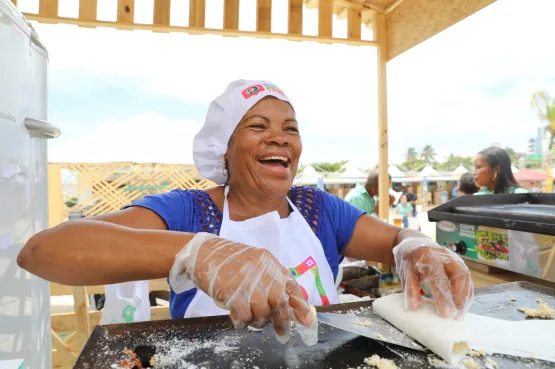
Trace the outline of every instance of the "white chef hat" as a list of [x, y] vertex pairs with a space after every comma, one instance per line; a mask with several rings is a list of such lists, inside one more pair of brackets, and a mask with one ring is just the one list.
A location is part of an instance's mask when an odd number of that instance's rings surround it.
[[234, 131], [246, 113], [258, 102], [265, 97], [272, 96], [291, 104], [288, 98], [278, 86], [267, 81], [257, 80], [237, 80], [230, 83], [222, 95], [216, 98], [209, 106], [203, 126], [194, 138], [193, 145], [193, 159], [198, 172], [204, 177], [220, 185], [227, 181], [227, 170], [224, 174], [224, 156], [227, 151], [229, 140]]

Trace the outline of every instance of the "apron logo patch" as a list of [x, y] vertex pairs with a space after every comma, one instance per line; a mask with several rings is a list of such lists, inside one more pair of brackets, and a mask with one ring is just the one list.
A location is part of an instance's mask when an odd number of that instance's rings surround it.
[[[292, 276], [296, 279], [305, 274], [306, 272], [310, 271], [313, 275], [315, 279], [315, 283], [323, 306], [325, 306], [330, 304], [329, 300], [323, 287], [318, 268], [317, 264], [314, 258], [311, 256], [297, 266], [289, 269]], [[305, 287], [300, 286], [303, 293], [308, 301], [308, 294], [304, 288]]]

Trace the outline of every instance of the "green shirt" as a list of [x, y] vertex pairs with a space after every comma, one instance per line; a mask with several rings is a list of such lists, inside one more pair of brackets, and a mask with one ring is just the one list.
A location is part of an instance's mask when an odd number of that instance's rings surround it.
[[[509, 194], [520, 194], [529, 193], [529, 191], [525, 189], [518, 187], [514, 186], [510, 186], [507, 191], [506, 193]], [[495, 194], [494, 191], [490, 191], [487, 187], [483, 187], [477, 192], [473, 195], [490, 195]]]
[[398, 203], [396, 207], [397, 212], [401, 215], [407, 217], [411, 215], [411, 213], [414, 209], [412, 205], [408, 203], [404, 205], [402, 203]]
[[359, 209], [366, 212], [370, 215], [377, 216], [375, 213], [376, 204], [373, 197], [368, 194], [368, 192], [364, 186], [360, 184], [356, 184], [355, 188], [350, 191], [345, 197], [345, 201]]

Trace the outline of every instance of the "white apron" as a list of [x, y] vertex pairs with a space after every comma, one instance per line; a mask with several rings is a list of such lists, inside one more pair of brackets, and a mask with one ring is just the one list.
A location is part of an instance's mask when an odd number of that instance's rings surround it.
[[[231, 220], [229, 214], [229, 206], [227, 196], [230, 188], [226, 186], [222, 221], [219, 236], [225, 239], [268, 250], [279, 260], [281, 264], [290, 269], [300, 286], [303, 293], [310, 304], [318, 306], [339, 303], [339, 298], [335, 285], [332, 271], [328, 263], [322, 246], [315, 234], [294, 204], [288, 199], [290, 205], [293, 210], [287, 219], [280, 219], [279, 213], [275, 211], [248, 220], [236, 222]], [[199, 289], [185, 312], [184, 318], [219, 315], [228, 315], [229, 311], [219, 308], [211, 298]]]

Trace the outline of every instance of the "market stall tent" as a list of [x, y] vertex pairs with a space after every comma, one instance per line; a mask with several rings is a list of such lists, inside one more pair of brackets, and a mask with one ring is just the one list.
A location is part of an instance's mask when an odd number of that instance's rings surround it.
[[468, 169], [461, 164], [455, 169], [454, 174], [458, 175], [462, 175], [468, 172]]
[[426, 165], [425, 168], [418, 174], [422, 177], [434, 176], [438, 172], [430, 165]]
[[514, 175], [516, 180], [519, 181], [524, 181], [539, 182], [547, 180], [548, 178], [547, 174], [542, 172], [535, 171], [533, 170], [524, 169], [514, 173]]
[[391, 165], [388, 167], [388, 171], [389, 175], [391, 175], [392, 178], [403, 177], [405, 176], [403, 172], [395, 165]]
[[[135, 0], [117, 0], [117, 16], [115, 21], [99, 20], [98, 15], [98, 0], [79, 0], [79, 12], [76, 18], [60, 16], [59, 9], [60, 0], [38, 0], [38, 13], [24, 13], [26, 19], [46, 23], [59, 23], [72, 24], [84, 27], [108, 27], [125, 30], [148, 30], [158, 32], [181, 32], [193, 34], [214, 34], [234, 37], [245, 36], [283, 39], [295, 41], [307, 41], [377, 47], [379, 164], [380, 172], [380, 217], [385, 220], [388, 215], [388, 149], [386, 69], [387, 62], [408, 50], [492, 3], [495, 0], [288, 0], [288, 33], [272, 33], [272, 0], [256, 0], [256, 31], [244, 31], [239, 28], [239, 0], [223, 0], [223, 25], [221, 29], [207, 28], [205, 25], [207, 0], [189, 0], [188, 26], [176, 26], [171, 24], [172, 0], [153, 0], [152, 23], [136, 23], [135, 18]], [[303, 35], [303, 13], [306, 9], [318, 9], [318, 36]], [[347, 19], [348, 29], [346, 38], [333, 37], [333, 18]], [[361, 27], [366, 27], [372, 30], [373, 40], [363, 40], [361, 36]], [[344, 67], [348, 67], [349, 61], [346, 59]], [[18, 5], [18, 0], [12, 0], [13, 4]]]

